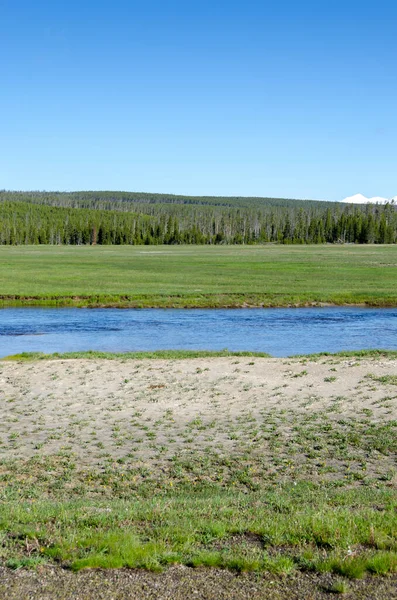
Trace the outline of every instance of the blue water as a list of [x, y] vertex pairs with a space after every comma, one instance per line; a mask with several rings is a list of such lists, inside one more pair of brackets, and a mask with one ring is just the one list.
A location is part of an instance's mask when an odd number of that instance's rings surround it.
[[327, 307], [323, 308], [251, 309], [143, 309], [9, 308], [0, 310], [0, 356], [26, 352], [38, 351], [46, 353], [90, 350], [113, 351], [118, 352], [140, 350], [175, 349], [243, 350], [267, 352], [274, 356], [287, 356], [295, 354], [372, 348], [397, 349], [397, 309], [383, 309]]

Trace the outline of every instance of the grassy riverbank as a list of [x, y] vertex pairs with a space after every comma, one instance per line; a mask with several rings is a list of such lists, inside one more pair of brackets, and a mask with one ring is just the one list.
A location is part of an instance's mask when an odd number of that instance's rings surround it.
[[397, 306], [397, 246], [290, 246], [268, 245], [264, 246], [99, 246], [94, 247], [58, 246], [36, 246], [0, 247], [0, 306], [40, 305], [57, 306], [189, 307], [291, 306], [327, 303], [336, 304], [360, 304], [376, 306]]
[[[79, 359], [92, 359], [123, 360], [134, 359], [138, 360], [149, 359], [163, 359], [167, 360], [226, 357], [270, 357], [270, 355], [264, 352], [232, 351], [226, 349], [219, 351], [195, 350], [168, 350], [146, 351], [120, 352], [83, 351], [62, 353], [45, 354], [38, 352], [26, 352], [5, 357], [0, 360], [9, 361], [21, 361], [54, 360]], [[394, 351], [373, 351], [387, 355]]]
[[192, 567], [218, 567], [240, 572], [272, 573], [276, 577], [302, 577], [302, 573], [328, 574], [330, 590], [347, 589], [355, 579], [397, 573], [396, 406], [395, 353], [366, 352], [335, 355], [276, 359], [253, 356], [202, 356], [186, 360], [168, 354], [160, 360], [142, 356], [84, 359], [66, 355], [53, 360], [1, 361], [0, 482], [0, 565], [15, 568], [58, 564], [76, 571], [85, 567], [132, 567], [160, 571], [175, 563]]
[[[220, 351], [194, 350], [168, 350], [146, 351], [118, 352], [83, 351], [47, 354], [39, 352], [25, 352], [0, 358], [0, 361], [15, 361], [19, 362], [47, 360], [90, 359], [121, 360], [136, 359], [134, 360], [155, 359], [176, 360], [181, 359], [241, 357], [250, 357], [271, 358], [270, 354], [264, 352], [232, 351], [225, 349]], [[365, 358], [397, 358], [397, 351], [393, 350], [373, 349], [364, 350], [342, 351], [335, 353], [325, 352], [308, 355], [298, 355], [294, 357], [304, 360], [316, 361], [324, 357], [332, 357], [336, 358], [349, 357], [360, 359]]]

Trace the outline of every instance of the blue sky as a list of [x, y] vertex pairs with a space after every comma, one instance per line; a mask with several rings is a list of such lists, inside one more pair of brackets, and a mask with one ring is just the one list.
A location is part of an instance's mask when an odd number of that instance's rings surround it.
[[397, 2], [387, 1], [278, 1], [136, 0], [90, 1], [0, 0], [0, 189], [75, 190], [97, 189], [162, 192], [197, 195], [250, 195], [338, 200], [354, 193], [390, 197], [397, 194]]

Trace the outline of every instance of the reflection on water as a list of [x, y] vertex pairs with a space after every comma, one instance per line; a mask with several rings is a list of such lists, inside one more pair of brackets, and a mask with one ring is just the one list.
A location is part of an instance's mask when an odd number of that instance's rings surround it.
[[29, 351], [39, 351], [47, 353], [85, 350], [122, 351], [168, 349], [250, 350], [267, 352], [275, 356], [286, 356], [295, 354], [373, 348], [397, 349], [397, 309], [374, 309], [350, 307], [326, 307], [322, 308], [254, 309], [141, 309], [13, 308], [0, 310], [0, 356]]

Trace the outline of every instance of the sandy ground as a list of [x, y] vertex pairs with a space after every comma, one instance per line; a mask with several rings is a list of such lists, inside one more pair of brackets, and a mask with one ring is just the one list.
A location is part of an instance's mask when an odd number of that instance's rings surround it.
[[[76, 574], [57, 568], [43, 568], [40, 572], [24, 571], [12, 571], [0, 568], [0, 598], [6, 600], [197, 600], [325, 600], [336, 596], [328, 591], [335, 578], [329, 575], [298, 574], [290, 577], [281, 577], [266, 575], [245, 574], [237, 575], [230, 572], [211, 569], [191, 569], [181, 566], [175, 566], [162, 573], [156, 574], [144, 571], [120, 570], [101, 571], [97, 570], [82, 571]], [[363, 580], [349, 582], [347, 591], [342, 597], [347, 600], [397, 600], [397, 577], [367, 578]]]
[[[215, 451], [226, 454], [238, 454], [242, 447], [260, 447], [261, 453], [270, 457], [269, 436], [275, 428], [285, 441], [303, 445], [305, 432], [299, 426], [309, 427], [310, 419], [332, 424], [333, 428], [359, 427], [361, 436], [367, 424], [388, 423], [397, 417], [397, 360], [386, 359], [325, 357], [314, 361], [302, 359], [229, 358], [170, 360], [49, 360], [33, 362], [0, 362], [0, 452], [3, 459], [15, 459], [71, 452], [82, 467], [100, 466], [105, 460], [133, 459], [134, 463], [159, 468], [176, 453]], [[396, 457], [382, 457], [384, 467], [392, 468]]]

